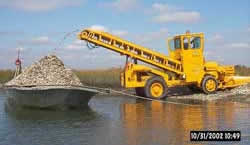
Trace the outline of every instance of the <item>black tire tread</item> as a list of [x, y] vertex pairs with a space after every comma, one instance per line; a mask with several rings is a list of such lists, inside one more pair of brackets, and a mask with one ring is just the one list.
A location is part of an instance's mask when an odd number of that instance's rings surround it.
[[[216, 79], [212, 76], [210, 75], [206, 75], [208, 76], [205, 76], [202, 82], [202, 89], [205, 94], [211, 94], [216, 92], [217, 91], [218, 83]], [[207, 90], [205, 85], [206, 83], [206, 81], [210, 80], [208, 79], [213, 79], [216, 83], [216, 89], [214, 91], [210, 92]]]
[[[154, 77], [149, 78], [146, 83], [144, 90], [145, 97], [156, 99], [162, 99], [166, 97], [167, 97], [167, 84], [166, 84], [164, 79], [162, 77], [156, 76], [152, 76]], [[150, 88], [151, 86], [154, 82], [158, 82], [162, 84], [164, 89], [163, 93], [160, 97], [156, 98], [152, 96], [150, 92]]]

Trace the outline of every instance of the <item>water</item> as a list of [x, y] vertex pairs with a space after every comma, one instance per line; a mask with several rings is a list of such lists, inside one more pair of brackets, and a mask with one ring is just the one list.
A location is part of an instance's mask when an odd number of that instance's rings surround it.
[[189, 130], [241, 130], [242, 138], [242, 142], [223, 142], [223, 144], [233, 143], [234, 144], [250, 144], [250, 105], [243, 103], [228, 100], [208, 102], [204, 102], [198, 106], [187, 106], [147, 101], [124, 97], [111, 96], [107, 97], [102, 96], [92, 98], [89, 104], [91, 108], [86, 108], [81, 111], [68, 111], [64, 112], [47, 110], [24, 110], [17, 112], [6, 112], [4, 106], [5, 96], [0, 92], [0, 145], [137, 145], [155, 145], [178, 144], [222, 144], [222, 142], [189, 142]]

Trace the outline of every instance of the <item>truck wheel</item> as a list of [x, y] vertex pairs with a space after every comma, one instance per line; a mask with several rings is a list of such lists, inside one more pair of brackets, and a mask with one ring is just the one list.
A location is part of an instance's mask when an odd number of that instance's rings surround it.
[[218, 84], [215, 78], [211, 76], [205, 76], [202, 82], [202, 89], [204, 93], [209, 94], [216, 92], [218, 85]]
[[157, 77], [153, 77], [149, 79], [148, 79], [144, 89], [145, 96], [149, 98], [158, 99], [164, 99], [162, 98], [166, 97], [167, 93], [167, 86], [164, 79], [160, 77], [156, 76]]
[[144, 88], [142, 87], [139, 87], [135, 88], [136, 95], [139, 96], [145, 97], [144, 90]]

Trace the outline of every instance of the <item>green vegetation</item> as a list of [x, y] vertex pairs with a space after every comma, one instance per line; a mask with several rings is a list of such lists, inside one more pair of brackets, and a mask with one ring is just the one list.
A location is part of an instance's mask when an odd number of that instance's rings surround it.
[[250, 67], [247, 67], [243, 65], [236, 65], [235, 67], [235, 71], [236, 75], [245, 76], [250, 76]]
[[[106, 87], [116, 88], [120, 87], [120, 72], [123, 70], [119, 68], [112, 68], [110, 69], [89, 70], [73, 70], [80, 79], [82, 83], [89, 86]], [[13, 77], [14, 73], [14, 71], [12, 70], [0, 70], [0, 83], [4, 83], [11, 79]], [[241, 65], [236, 65], [235, 68], [236, 75], [246, 76], [250, 76], [250, 67], [248, 67]]]
[[14, 71], [12, 70], [0, 70], [0, 83], [4, 83], [10, 80], [11, 80], [11, 79], [14, 75]]
[[[111, 68], [111, 69], [93, 70], [74, 70], [75, 73], [80, 79], [83, 84], [91, 86], [104, 87], [111, 87], [113, 88], [120, 87], [120, 75], [121, 69], [119, 68]], [[14, 71], [12, 70], [0, 70], [0, 83], [4, 83], [10, 80], [14, 75]]]
[[74, 71], [75, 73], [80, 79], [83, 84], [91, 86], [104, 87], [108, 87], [115, 88], [120, 87], [120, 72], [123, 71], [119, 68], [111, 68], [111, 69], [93, 70], [76, 70]]

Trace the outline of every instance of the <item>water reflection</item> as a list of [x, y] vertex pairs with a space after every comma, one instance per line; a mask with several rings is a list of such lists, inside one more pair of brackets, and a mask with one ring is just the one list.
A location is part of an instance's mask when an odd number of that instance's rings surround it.
[[189, 132], [192, 130], [218, 130], [239, 129], [235, 127], [235, 104], [231, 102], [208, 102], [200, 106], [186, 106], [171, 104], [166, 104], [158, 102], [152, 101], [153, 102], [145, 101], [141, 101], [139, 100], [132, 104], [122, 104], [122, 117], [124, 121], [124, 130], [126, 134], [128, 142], [131, 145], [143, 143], [144, 144], [152, 143], [159, 144], [178, 144], [189, 143]]
[[99, 114], [94, 111], [90, 108], [82, 108], [82, 110], [67, 110], [63, 111], [53, 110], [49, 110], [29, 109], [25, 108], [18, 110], [4, 110], [4, 106], [3, 108], [5, 98], [0, 96], [0, 106], [2, 106], [2, 109], [0, 109], [0, 123], [2, 124], [0, 127], [0, 144], [7, 145], [17, 144], [24, 145], [30, 144], [35, 145], [42, 145], [51, 144], [56, 145], [77, 144], [81, 143], [90, 142], [89, 137], [93, 135], [89, 132], [93, 129], [96, 122], [96, 120], [101, 120], [102, 118]]
[[[242, 130], [242, 142], [234, 142], [237, 144], [249, 144], [250, 140], [249, 136], [250, 118], [250, 106], [246, 104], [238, 103], [227, 100], [204, 102], [197, 106], [197, 102], [192, 106], [188, 106], [172, 104], [166, 104], [153, 101], [136, 100], [131, 98], [112, 96], [102, 97], [94, 97], [90, 102], [90, 108], [85, 108], [81, 110], [56, 111], [52, 110], [37, 110], [29, 109], [15, 112], [5, 112], [4, 109], [0, 109], [0, 144], [21, 144], [25, 145], [28, 144], [41, 145], [45, 144], [62, 145], [75, 144], [79, 145], [83, 144], [104, 145], [158, 145], [175, 144], [179, 145], [186, 144], [227, 144], [231, 142], [189, 142], [189, 134], [190, 130]], [[0, 97], [0, 105], [3, 108], [4, 97]], [[186, 100], [186, 103], [193, 104]]]
[[14, 119], [19, 120], [55, 120], [53, 121], [62, 120], [70, 120], [74, 119], [81, 120], [88, 120], [92, 118], [95, 118], [97, 114], [91, 108], [87, 107], [86, 108], [79, 110], [63, 110], [65, 111], [57, 110], [38, 109], [30, 108], [24, 108], [17, 110], [6, 110], [6, 111], [8, 114], [8, 116]]

